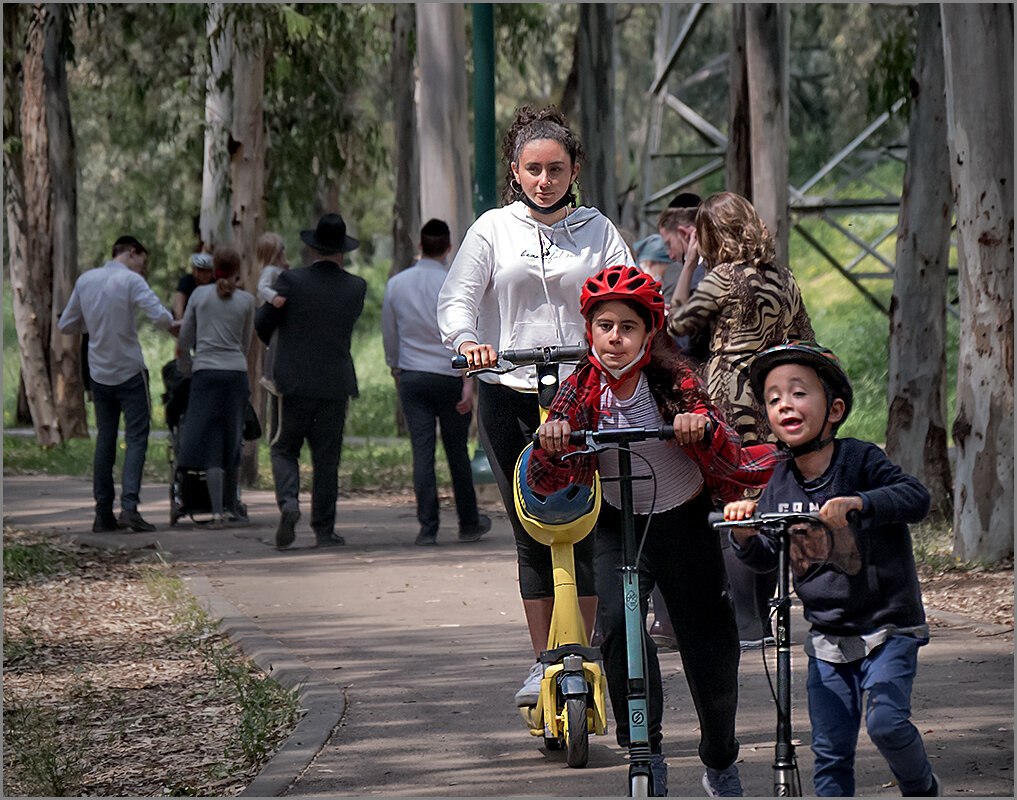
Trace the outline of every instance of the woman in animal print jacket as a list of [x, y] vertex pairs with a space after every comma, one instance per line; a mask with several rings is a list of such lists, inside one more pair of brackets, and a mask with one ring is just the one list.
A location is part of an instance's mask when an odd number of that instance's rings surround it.
[[706, 263], [707, 273], [685, 303], [671, 304], [667, 328], [674, 337], [707, 332], [710, 338], [709, 357], [702, 367], [710, 398], [740, 436], [744, 445], [773, 440], [762, 404], [753, 395], [748, 378], [748, 367], [753, 355], [788, 339], [814, 339], [814, 332], [797, 283], [788, 267], [774, 263], [775, 242], [750, 202], [736, 193], [720, 192], [705, 198], [696, 216], [696, 236], [699, 253]]

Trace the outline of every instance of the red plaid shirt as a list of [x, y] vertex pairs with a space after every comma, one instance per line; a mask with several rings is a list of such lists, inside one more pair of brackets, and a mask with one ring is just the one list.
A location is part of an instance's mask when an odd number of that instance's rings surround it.
[[[776, 463], [784, 458], [773, 444], [741, 446], [739, 436], [722, 418], [690, 368], [680, 367], [674, 372], [672, 390], [666, 399], [654, 395], [664, 419], [673, 421], [675, 413], [701, 413], [712, 419], [714, 432], [709, 444], [698, 442], [682, 449], [697, 464], [713, 499], [722, 503], [739, 499], [746, 488], [759, 488], [766, 485]], [[599, 372], [587, 361], [562, 382], [549, 410], [548, 420], [565, 419], [572, 430], [598, 430], [601, 389]], [[531, 455], [527, 472], [528, 485], [536, 492], [547, 495], [574, 483], [591, 486], [598, 463], [596, 455], [581, 455], [562, 462], [559, 456], [549, 456], [543, 449], [535, 448]], [[578, 448], [570, 445], [564, 453], [575, 452]]]

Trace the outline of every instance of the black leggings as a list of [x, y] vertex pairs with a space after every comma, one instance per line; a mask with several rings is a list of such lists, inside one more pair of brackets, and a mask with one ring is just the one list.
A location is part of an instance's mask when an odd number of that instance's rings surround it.
[[[532, 539], [522, 526], [516, 513], [513, 496], [513, 484], [516, 461], [539, 424], [539, 412], [536, 393], [522, 392], [496, 384], [478, 381], [478, 435], [489, 460], [515, 536], [520, 593], [523, 600], [554, 597], [554, 581], [549, 547]], [[595, 596], [593, 561], [594, 537], [592, 533], [573, 546], [578, 596]]]
[[[671, 616], [686, 678], [697, 713], [700, 730], [699, 754], [702, 762], [710, 768], [724, 769], [734, 762], [739, 751], [735, 732], [738, 686], [739, 642], [733, 609], [726, 588], [726, 576], [719, 538], [706, 521], [712, 505], [705, 489], [681, 506], [653, 516], [639, 563], [641, 618], [645, 627], [649, 593], [658, 585]], [[620, 510], [603, 503], [596, 530], [596, 573], [598, 597], [598, 627], [604, 637], [601, 647], [619, 744], [628, 747], [627, 662], [625, 625], [620, 568], [623, 560]], [[648, 709], [648, 727], [652, 753], [661, 753], [663, 702], [661, 676], [655, 642], [645, 636], [645, 672]], [[646, 515], [635, 515], [635, 530], [638, 541], [646, 525]]]

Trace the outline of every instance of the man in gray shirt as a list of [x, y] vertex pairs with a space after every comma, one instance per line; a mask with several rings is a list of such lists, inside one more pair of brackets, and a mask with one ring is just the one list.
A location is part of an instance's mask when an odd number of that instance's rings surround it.
[[[112, 247], [112, 259], [101, 267], [86, 271], [79, 277], [58, 323], [59, 330], [66, 334], [89, 334], [88, 359], [97, 430], [93, 469], [93, 492], [97, 509], [92, 531], [103, 532], [129, 528], [137, 532], [154, 531], [156, 527], [143, 519], [138, 510], [141, 482], [149, 435], [150, 405], [147, 371], [137, 334], [136, 311], [143, 310], [155, 326], [176, 335], [179, 326], [142, 277], [147, 261], [147, 249], [133, 236], [122, 236]], [[120, 519], [114, 516], [115, 487], [113, 477], [120, 415], [124, 417], [126, 449], [123, 468]]]
[[395, 380], [410, 437], [413, 454], [414, 482], [419, 530], [415, 543], [419, 545], [435, 545], [439, 525], [439, 511], [435, 471], [436, 421], [440, 424], [441, 436], [451, 475], [458, 516], [460, 541], [475, 541], [490, 529], [491, 519], [478, 513], [467, 444], [473, 404], [472, 379], [464, 379], [451, 366], [452, 353], [444, 346], [437, 322], [438, 295], [446, 275], [445, 261], [450, 251], [450, 230], [445, 222], [433, 218], [421, 228], [421, 258], [416, 264], [392, 277], [387, 284], [382, 309], [383, 342], [386, 361]]

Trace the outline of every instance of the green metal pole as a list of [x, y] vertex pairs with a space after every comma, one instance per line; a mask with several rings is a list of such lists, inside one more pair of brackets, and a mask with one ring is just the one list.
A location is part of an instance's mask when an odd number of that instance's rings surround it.
[[474, 113], [475, 164], [474, 207], [476, 217], [496, 206], [496, 160], [494, 94], [494, 35], [493, 4], [473, 3]]

